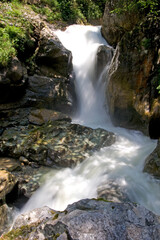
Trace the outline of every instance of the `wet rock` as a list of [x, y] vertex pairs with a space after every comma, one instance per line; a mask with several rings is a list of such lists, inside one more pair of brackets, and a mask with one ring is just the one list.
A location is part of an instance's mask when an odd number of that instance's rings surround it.
[[144, 170], [143, 171], [148, 173], [159, 179], [160, 179], [160, 140], [158, 140], [157, 146], [153, 152], [148, 156], [145, 162]]
[[27, 158], [26, 158], [22, 156], [20, 156], [19, 160], [22, 164], [29, 165], [30, 163]]
[[128, 239], [137, 239], [142, 240], [151, 239], [155, 240], [159, 239], [160, 229], [160, 221], [159, 217], [143, 207], [132, 203], [111, 203], [103, 201], [85, 199], [68, 206], [64, 212], [57, 212], [46, 207], [41, 208], [22, 215], [17, 218], [14, 224], [12, 231], [2, 236], [5, 240], [14, 235], [24, 237], [29, 240], [38, 238], [47, 240], [55, 238], [56, 239], [75, 239], [79, 240], [106, 239], [119, 239], [123, 240]]
[[13, 219], [12, 208], [10, 208], [6, 205], [8, 204], [4, 204], [0, 206], [0, 235], [5, 232], [9, 231], [9, 227], [10, 229], [9, 225]]
[[[36, 165], [36, 167], [33, 165], [37, 163], [30, 163], [29, 161], [29, 164], [24, 164], [22, 167], [21, 171], [14, 171], [13, 174], [16, 178], [18, 181], [18, 188], [19, 198], [24, 197], [27, 199], [30, 198], [33, 193], [38, 189], [45, 178], [45, 174], [47, 174], [50, 170], [49, 168], [41, 166]], [[19, 208], [19, 204], [17, 207]]]
[[0, 127], [1, 125], [3, 132], [5, 128], [18, 125], [25, 125], [29, 124], [28, 116], [31, 110], [31, 108], [21, 108], [19, 103], [10, 103], [8, 104], [4, 104], [0, 105]]
[[29, 107], [44, 108], [57, 110], [63, 112], [71, 112], [72, 106], [72, 99], [69, 91], [68, 88], [69, 83], [67, 79], [61, 78], [51, 78], [44, 76], [35, 75], [28, 78], [28, 87], [26, 91], [26, 93], [23, 99], [23, 105]]
[[36, 110], [32, 110], [29, 116], [29, 119], [30, 123], [36, 124], [37, 125], [41, 125], [45, 123], [45, 122], [59, 120], [65, 120], [65, 119], [69, 121], [71, 121], [71, 119], [66, 115], [62, 113], [47, 109], [34, 109]]
[[[157, 29], [160, 29], [160, 23], [159, 18], [154, 18], [147, 15], [149, 9], [138, 11], [134, 6], [127, 11], [114, 11], [115, 9], [122, 8], [127, 4], [125, 0], [112, 0], [106, 2], [106, 4], [102, 26], [102, 33], [107, 42], [115, 48], [114, 57], [113, 57], [109, 71], [109, 75], [106, 76], [108, 84], [107, 89], [107, 102], [109, 106], [109, 110], [112, 121], [115, 125], [131, 129], [137, 129], [144, 132], [147, 136], [148, 134], [153, 138], [160, 138], [160, 131], [158, 126], [160, 115], [159, 110], [160, 102], [157, 90], [159, 74], [159, 54], [160, 42], [157, 33]], [[156, 127], [158, 131], [155, 130]]]
[[70, 51], [64, 48], [60, 41], [52, 33], [52, 37], [51, 35], [50, 38], [47, 38], [43, 36], [43, 39], [41, 39], [39, 50], [36, 57], [36, 62], [37, 64], [40, 68], [41, 73], [43, 73], [43, 75], [49, 76], [60, 75], [58, 76], [68, 77], [68, 74], [71, 72], [72, 68], [72, 64], [71, 62], [72, 56]]
[[[15, 196], [11, 196], [12, 194], [12, 192], [17, 185], [17, 180], [15, 176], [14, 176], [9, 172], [5, 170], [0, 170], [0, 201], [1, 199], [4, 203], [5, 202], [7, 197], [8, 197], [10, 193], [11, 194], [10, 197], [8, 198], [12, 197], [11, 198], [13, 197], [14, 199]], [[17, 191], [18, 193], [18, 188]], [[13, 194], [14, 195], [14, 192]]]
[[109, 63], [110, 63], [113, 56], [113, 48], [112, 48], [109, 46], [103, 45], [99, 47], [97, 51], [97, 56], [96, 60], [97, 62], [96, 66], [97, 68], [96, 72], [97, 74], [97, 78], [99, 78], [102, 73], [107, 65], [109, 65]]
[[10, 172], [17, 170], [19, 170], [17, 171], [21, 170], [21, 166], [19, 162], [15, 159], [7, 157], [0, 157], [0, 169], [2, 169], [6, 170]]
[[[148, 129], [150, 120], [154, 115], [158, 119], [160, 115], [157, 111], [157, 107], [159, 104], [159, 99], [156, 92], [156, 87], [158, 84], [158, 71], [157, 58], [159, 46], [159, 41], [155, 41], [155, 37], [157, 33], [155, 26], [159, 26], [159, 21], [155, 22], [148, 19], [144, 19], [146, 20], [137, 27], [133, 28], [133, 30], [125, 33], [123, 37], [117, 45], [111, 65], [109, 71], [109, 76], [107, 76], [108, 85], [107, 88], [107, 96], [109, 108], [110, 115], [112, 120], [114, 124], [119, 126], [131, 129], [137, 129], [142, 131], [146, 134], [148, 134]], [[144, 42], [146, 41], [145, 38], [150, 40], [150, 46], [148, 47]], [[149, 130], [151, 133], [154, 129], [153, 128]], [[150, 27], [148, 30], [148, 25]]]
[[22, 126], [10, 128], [5, 130], [2, 136], [0, 136], [0, 154], [11, 156], [17, 158], [23, 156], [30, 161], [36, 162], [41, 165], [51, 166], [58, 167], [72, 167], [81, 162], [88, 156], [99, 150], [100, 148], [112, 145], [115, 142], [116, 138], [114, 134], [102, 129], [93, 129], [76, 124], [72, 124], [67, 121], [56, 121], [52, 122], [49, 122], [39, 127], [31, 125], [27, 126]]
[[115, 202], [128, 202], [129, 200], [129, 199], [124, 189], [114, 180], [108, 180], [107, 183], [101, 184], [97, 189], [97, 198], [104, 199], [108, 201]]

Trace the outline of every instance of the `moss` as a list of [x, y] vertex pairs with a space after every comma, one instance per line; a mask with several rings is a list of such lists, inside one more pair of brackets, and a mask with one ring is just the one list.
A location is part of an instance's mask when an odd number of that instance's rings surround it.
[[55, 220], [60, 216], [58, 215], [60, 214], [56, 213], [53, 218], [53, 220]]
[[[1, 17], [0, 26], [0, 67], [6, 67], [9, 63], [12, 57], [17, 56], [22, 60], [26, 59], [30, 57], [32, 53], [31, 48], [32, 50], [35, 46], [35, 42], [32, 37], [33, 33], [33, 27], [31, 22], [25, 18], [23, 14], [26, 10], [26, 9], [23, 4], [18, 1], [13, 1], [4, 3], [0, 2], [0, 19]], [[30, 49], [30, 51], [27, 50]]]
[[53, 240], [56, 240], [60, 235], [58, 232], [53, 238]]
[[91, 199], [96, 201], [100, 201], [109, 202], [107, 203], [111, 202], [113, 201], [109, 201], [103, 198], [93, 198]]
[[30, 225], [26, 225], [16, 229], [11, 230], [11, 231], [6, 234], [4, 234], [2, 239], [5, 240], [17, 240], [21, 239], [26, 240], [28, 239], [29, 232], [30, 233], [36, 230], [37, 224], [32, 224]]

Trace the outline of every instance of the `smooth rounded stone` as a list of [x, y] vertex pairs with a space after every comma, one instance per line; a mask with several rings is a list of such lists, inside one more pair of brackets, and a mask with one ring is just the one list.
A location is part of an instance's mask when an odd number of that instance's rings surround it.
[[7, 157], [0, 157], [0, 169], [4, 169], [10, 172], [17, 170], [21, 170], [21, 166], [19, 162], [15, 159]]
[[143, 171], [148, 173], [152, 175], [156, 178], [160, 179], [160, 140], [158, 140], [157, 146], [153, 152], [146, 158], [144, 167]]
[[14, 235], [24, 237], [29, 240], [34, 239], [48, 240], [53, 239], [93, 240], [119, 239], [124, 240], [128, 239], [141, 240], [145, 240], [150, 239], [155, 240], [159, 239], [160, 233], [160, 218], [140, 205], [131, 203], [114, 203], [90, 199], [84, 199], [70, 205], [62, 212], [57, 212], [46, 207], [34, 210], [19, 216], [15, 221], [11, 231], [3, 236], [4, 240], [8, 240], [10, 236], [14, 237]]
[[81, 162], [87, 157], [93, 154], [93, 152], [97, 151], [104, 147], [112, 145], [116, 140], [116, 136], [112, 133], [102, 129], [93, 129], [76, 124], [72, 124], [66, 120], [57, 121], [49, 122], [41, 126], [37, 126], [31, 125], [27, 126], [10, 128], [5, 130], [2, 136], [0, 136], [0, 153], [4, 154], [18, 158], [22, 156], [28, 159], [29, 161], [38, 163], [39, 165], [43, 165], [53, 167], [73, 167], [77, 164]]
[[11, 191], [15, 188], [17, 184], [17, 180], [16, 177], [9, 172], [5, 170], [0, 170], [0, 200], [1, 200], [5, 202], [7, 195], [11, 193]]
[[47, 109], [43, 109], [43, 108], [41, 109], [36, 109], [31, 111], [29, 117], [29, 122], [37, 125], [41, 125], [45, 123], [45, 122], [59, 120], [65, 120], [65, 119], [69, 121], [71, 121], [71, 118], [65, 114], [55, 111]]

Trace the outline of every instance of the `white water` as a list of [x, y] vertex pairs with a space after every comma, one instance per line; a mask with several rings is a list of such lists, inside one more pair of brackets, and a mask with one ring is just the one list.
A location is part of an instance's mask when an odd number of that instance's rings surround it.
[[115, 128], [110, 121], [105, 104], [105, 87], [103, 79], [103, 74], [107, 75], [107, 65], [99, 79], [95, 79], [96, 59], [96, 51], [101, 44], [107, 44], [101, 36], [99, 27], [83, 26], [74, 25], [69, 27], [65, 32], [58, 31], [57, 35], [65, 47], [73, 52], [73, 64], [76, 77], [76, 88], [78, 100], [78, 110], [75, 119], [72, 121], [78, 123], [94, 128], [101, 127], [116, 133], [117, 140], [114, 145], [102, 149], [73, 169], [53, 170], [47, 176], [46, 182], [30, 199], [22, 211], [25, 211], [46, 205], [54, 209], [59, 210], [65, 209], [67, 205], [80, 199], [97, 197], [97, 188], [100, 183], [109, 183], [114, 181], [128, 196], [131, 201], [139, 203], [156, 213], [160, 214], [160, 191], [159, 182], [157, 182], [150, 176], [142, 172], [145, 158], [156, 147], [156, 141], [153, 141], [139, 132], [135, 131], [130, 131], [120, 128]]

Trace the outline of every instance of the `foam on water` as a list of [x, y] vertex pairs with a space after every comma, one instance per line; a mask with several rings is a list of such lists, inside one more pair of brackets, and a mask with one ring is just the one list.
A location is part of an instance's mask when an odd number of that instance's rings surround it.
[[22, 211], [26, 211], [46, 205], [54, 209], [59, 210], [65, 209], [67, 205], [83, 198], [91, 198], [97, 196], [97, 187], [105, 183], [113, 182], [125, 192], [130, 200], [141, 204], [156, 213], [160, 214], [160, 189], [159, 182], [154, 179], [143, 171], [143, 167], [145, 159], [156, 146], [156, 141], [151, 140], [138, 131], [131, 131], [121, 128], [117, 128], [112, 125], [106, 106], [105, 93], [107, 78], [107, 72], [109, 64], [105, 67], [100, 77], [95, 80], [96, 58], [96, 54], [97, 50], [100, 45], [107, 45], [106, 41], [102, 38], [100, 31], [100, 27], [74, 25], [67, 28], [66, 32], [58, 31], [56, 33], [63, 45], [72, 52], [73, 58], [73, 65], [76, 78], [75, 84], [78, 103], [77, 112], [73, 122], [82, 124], [94, 128], [100, 127], [115, 133], [117, 138], [116, 143], [109, 147], [104, 148], [94, 154], [93, 156], [89, 157], [82, 163], [73, 169], [52, 170], [46, 177], [46, 183], [33, 195], [25, 206]]

